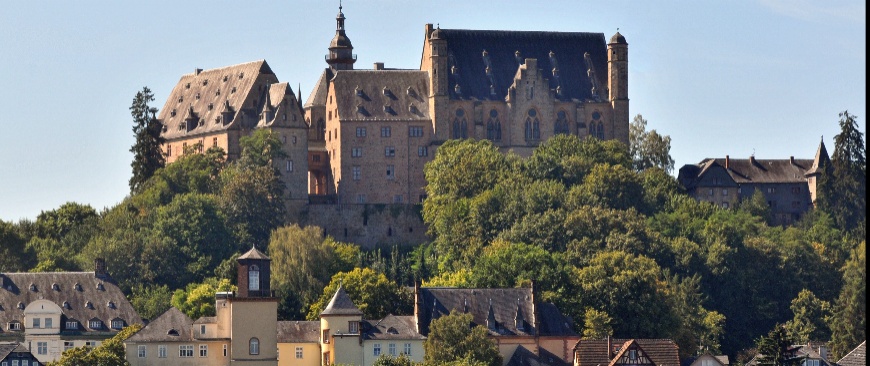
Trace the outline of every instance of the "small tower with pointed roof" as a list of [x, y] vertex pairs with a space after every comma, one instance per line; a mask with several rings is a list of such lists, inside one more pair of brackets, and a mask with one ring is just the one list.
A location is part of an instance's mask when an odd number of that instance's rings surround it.
[[320, 315], [321, 323], [321, 342], [322, 360], [328, 364], [348, 364], [357, 365], [362, 364], [363, 358], [362, 349], [359, 345], [361, 341], [360, 336], [360, 325], [363, 313], [354, 303], [341, 284], [340, 284], [332, 298]]
[[237, 260], [237, 272], [238, 270], [237, 284], [238, 288], [237, 297], [244, 298], [271, 297], [270, 280], [270, 265], [271, 259], [263, 253], [256, 249], [256, 247], [252, 247], [252, 249], [240, 256]]
[[823, 141], [823, 137], [822, 137], [813, 161], [812, 165], [805, 175], [807, 177], [807, 181], [812, 203], [814, 207], [818, 207], [817, 198], [819, 181], [823, 175], [829, 173], [830, 166], [830, 158]]
[[329, 53], [326, 57], [326, 61], [332, 70], [353, 70], [353, 65], [356, 61], [356, 55], [353, 54], [353, 47], [350, 39], [346, 36], [345, 29], [345, 17], [342, 11], [342, 7], [340, 4], [338, 13], [336, 17], [336, 34], [330, 43], [329, 49]]

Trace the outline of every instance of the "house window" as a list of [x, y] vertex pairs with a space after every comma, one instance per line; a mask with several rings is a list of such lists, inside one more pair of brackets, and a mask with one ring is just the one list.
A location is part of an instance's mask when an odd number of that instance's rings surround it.
[[729, 203], [727, 202], [723, 202], [722, 205], [722, 207], [727, 209], [728, 207], [729, 209]]
[[8, 329], [11, 330], [21, 330], [21, 324], [17, 322], [11, 322], [9, 323], [8, 324]]
[[322, 332], [322, 343], [329, 343], [329, 329], [323, 329]]
[[66, 329], [72, 330], [77, 329], [78, 329], [78, 322], [76, 321], [67, 321], [66, 324]]
[[292, 172], [293, 170], [293, 161], [291, 160], [287, 160], [286, 163], [286, 171], [288, 172]]
[[53, 319], [51, 318], [45, 318], [45, 323], [44, 321], [45, 328], [49, 328], [47, 329], [53, 328]]
[[203, 336], [206, 332], [206, 327], [205, 325], [201, 325], [200, 328], [200, 332]]
[[35, 328], [40, 328], [41, 326], [41, 318], [33, 318], [32, 321], [32, 327]]
[[213, 139], [213, 147], [217, 147], [218, 145], [218, 139], [219, 138], [215, 137]]
[[373, 346], [373, 355], [375, 356], [379, 356], [381, 353], [381, 346], [379, 343], [375, 343]]
[[298, 359], [303, 359], [303, 347], [298, 346], [296, 347], [295, 348], [295, 358]]
[[388, 346], [388, 350], [390, 355], [395, 356], [396, 356], [396, 346], [394, 343], [390, 343]]
[[225, 343], [222, 348], [223, 350], [223, 357], [227, 357], [228, 353], [228, 347]]
[[124, 325], [124, 324], [123, 320], [113, 320], [111, 323], [112, 328], [115, 329], [122, 329]]
[[138, 358], [146, 358], [146, 345], [139, 345], [138, 344], [137, 349]]
[[64, 341], [63, 344], [63, 350], [65, 351], [74, 348], [74, 342], [70, 341]]
[[167, 346], [163, 345], [158, 345], [158, 358], [166, 358], [167, 356]]
[[46, 355], [47, 353], [47, 342], [37, 342], [37, 353], [40, 355]]
[[728, 194], [728, 189], [722, 189], [722, 194], [723, 196], [727, 196]]
[[792, 187], [792, 189], [791, 189], [793, 194], [799, 194], [800, 192], [800, 187]]
[[428, 156], [428, 147], [426, 146], [421, 146], [419, 147], [418, 148], [418, 156], [423, 157]]
[[180, 345], [179, 348], [179, 357], [184, 358], [188, 358], [193, 357], [194, 348], [193, 345]]
[[251, 338], [249, 342], [249, 354], [252, 355], [259, 355], [259, 340], [256, 338]]
[[361, 167], [357, 166], [353, 166], [352, 169], [352, 179], [357, 181], [361, 179]]
[[[357, 127], [356, 130], [356, 136], [359, 137], [365, 137], [366, 135], [366, 128], [364, 127]], [[337, 139], [337, 135], [336, 133], [336, 137]]]
[[358, 334], [359, 332], [359, 322], [357, 321], [349, 321], [348, 324], [349, 333], [352, 334]]
[[714, 195], [714, 189], [711, 188], [709, 191], [709, 195], [712, 196]]
[[409, 137], [422, 137], [423, 135], [423, 127], [411, 126], [409, 128]]
[[199, 347], [199, 356], [202, 357], [208, 357], [208, 345], [204, 344], [200, 344]]
[[404, 346], [404, 351], [403, 353], [409, 356], [412, 355], [411, 350], [411, 343], [405, 343]]
[[386, 174], [387, 179], [394, 179], [395, 177], [395, 170], [394, 165], [387, 165]]
[[95, 342], [93, 341], [86, 341], [85, 344], [86, 347], [93, 347], [95, 346]]
[[390, 137], [391, 135], [391, 127], [386, 126], [381, 128], [381, 137]]
[[248, 290], [254, 291], [258, 291], [260, 288], [259, 269], [257, 265], [252, 265], [248, 271]]
[[637, 350], [629, 350], [629, 358], [632, 362], [633, 361], [637, 360]]
[[389, 146], [387, 147], [385, 147], [385, 156], [388, 157], [394, 157], [395, 155], [395, 147]]
[[357, 203], [363, 204], [366, 203], [366, 196], [363, 194], [358, 194], [357, 199]]
[[768, 187], [767, 189], [767, 193], [775, 193], [776, 191], [775, 187]]
[[402, 203], [403, 199], [403, 196], [401, 195], [395, 195], [393, 201], [395, 203]]
[[352, 148], [352, 157], [361, 157], [362, 155], [362, 148], [356, 147], [354, 148]]

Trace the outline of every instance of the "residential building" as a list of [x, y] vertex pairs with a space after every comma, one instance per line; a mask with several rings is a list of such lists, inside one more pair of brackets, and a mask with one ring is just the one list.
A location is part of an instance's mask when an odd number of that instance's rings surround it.
[[277, 326], [277, 301], [270, 288], [270, 258], [255, 248], [237, 258], [238, 292], [217, 292], [215, 305], [216, 317], [202, 317], [194, 321], [179, 310], [173, 307], [125, 341], [126, 358], [132, 366], [147, 365], [231, 365], [274, 366], [278, 365]]
[[819, 145], [814, 159], [796, 159], [792, 156], [787, 159], [756, 159], [753, 155], [746, 159], [734, 159], [727, 155], [723, 158], [708, 158], [697, 164], [685, 164], [679, 171], [678, 180], [692, 197], [700, 201], [709, 202], [724, 208], [731, 208], [741, 200], [749, 199], [756, 190], [762, 193], [770, 209], [773, 223], [779, 225], [789, 225], [800, 219], [807, 211], [815, 207], [819, 175], [824, 173], [825, 167], [831, 162], [823, 142]]
[[30, 351], [23, 344], [16, 342], [0, 342], [0, 366], [42, 366], [43, 364], [32, 355]]
[[22, 342], [41, 363], [59, 360], [63, 351], [75, 347], [87, 346], [96, 347], [106, 339], [113, 337], [118, 331], [129, 325], [142, 322], [142, 320], [109, 274], [104, 260], [97, 258], [92, 272], [0, 273], [0, 341]]
[[729, 359], [727, 355], [714, 355], [706, 353], [696, 357], [686, 360], [681, 364], [688, 366], [729, 366]]
[[609, 337], [605, 339], [583, 339], [577, 342], [573, 349], [574, 353], [574, 366], [598, 366], [602, 365], [617, 366], [667, 366], [680, 364], [678, 346], [671, 339], [617, 339]]
[[838, 361], [835, 363], [839, 366], [866, 366], [866, 340], [859, 345], [854, 349], [844, 356]]

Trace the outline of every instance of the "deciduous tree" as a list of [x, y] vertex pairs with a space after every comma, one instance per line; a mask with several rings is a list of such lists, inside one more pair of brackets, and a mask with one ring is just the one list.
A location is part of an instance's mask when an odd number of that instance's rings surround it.
[[501, 366], [502, 358], [495, 343], [487, 337], [488, 330], [482, 326], [472, 326], [472, 315], [454, 310], [449, 315], [433, 320], [430, 325], [430, 332], [424, 343], [424, 362], [428, 365], [460, 364], [481, 363], [488, 366]]
[[637, 172], [653, 167], [657, 167], [669, 173], [674, 170], [674, 161], [670, 155], [671, 137], [666, 135], [662, 136], [654, 129], [650, 131], [646, 132], [647, 120], [643, 119], [642, 115], [638, 114], [633, 120], [629, 127], [629, 146], [634, 168]]

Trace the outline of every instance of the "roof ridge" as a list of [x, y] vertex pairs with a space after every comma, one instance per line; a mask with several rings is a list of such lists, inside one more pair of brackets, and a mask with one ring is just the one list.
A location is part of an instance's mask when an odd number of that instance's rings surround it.
[[[260, 59], [258, 60], [244, 62], [232, 65], [208, 69], [201, 69], [200, 73], [201, 72], [210, 72], [240, 67], [258, 63], [266, 63], [266, 59]], [[187, 73], [180, 75], [183, 77], [187, 76], [196, 75], [192, 71], [191, 73]]]

